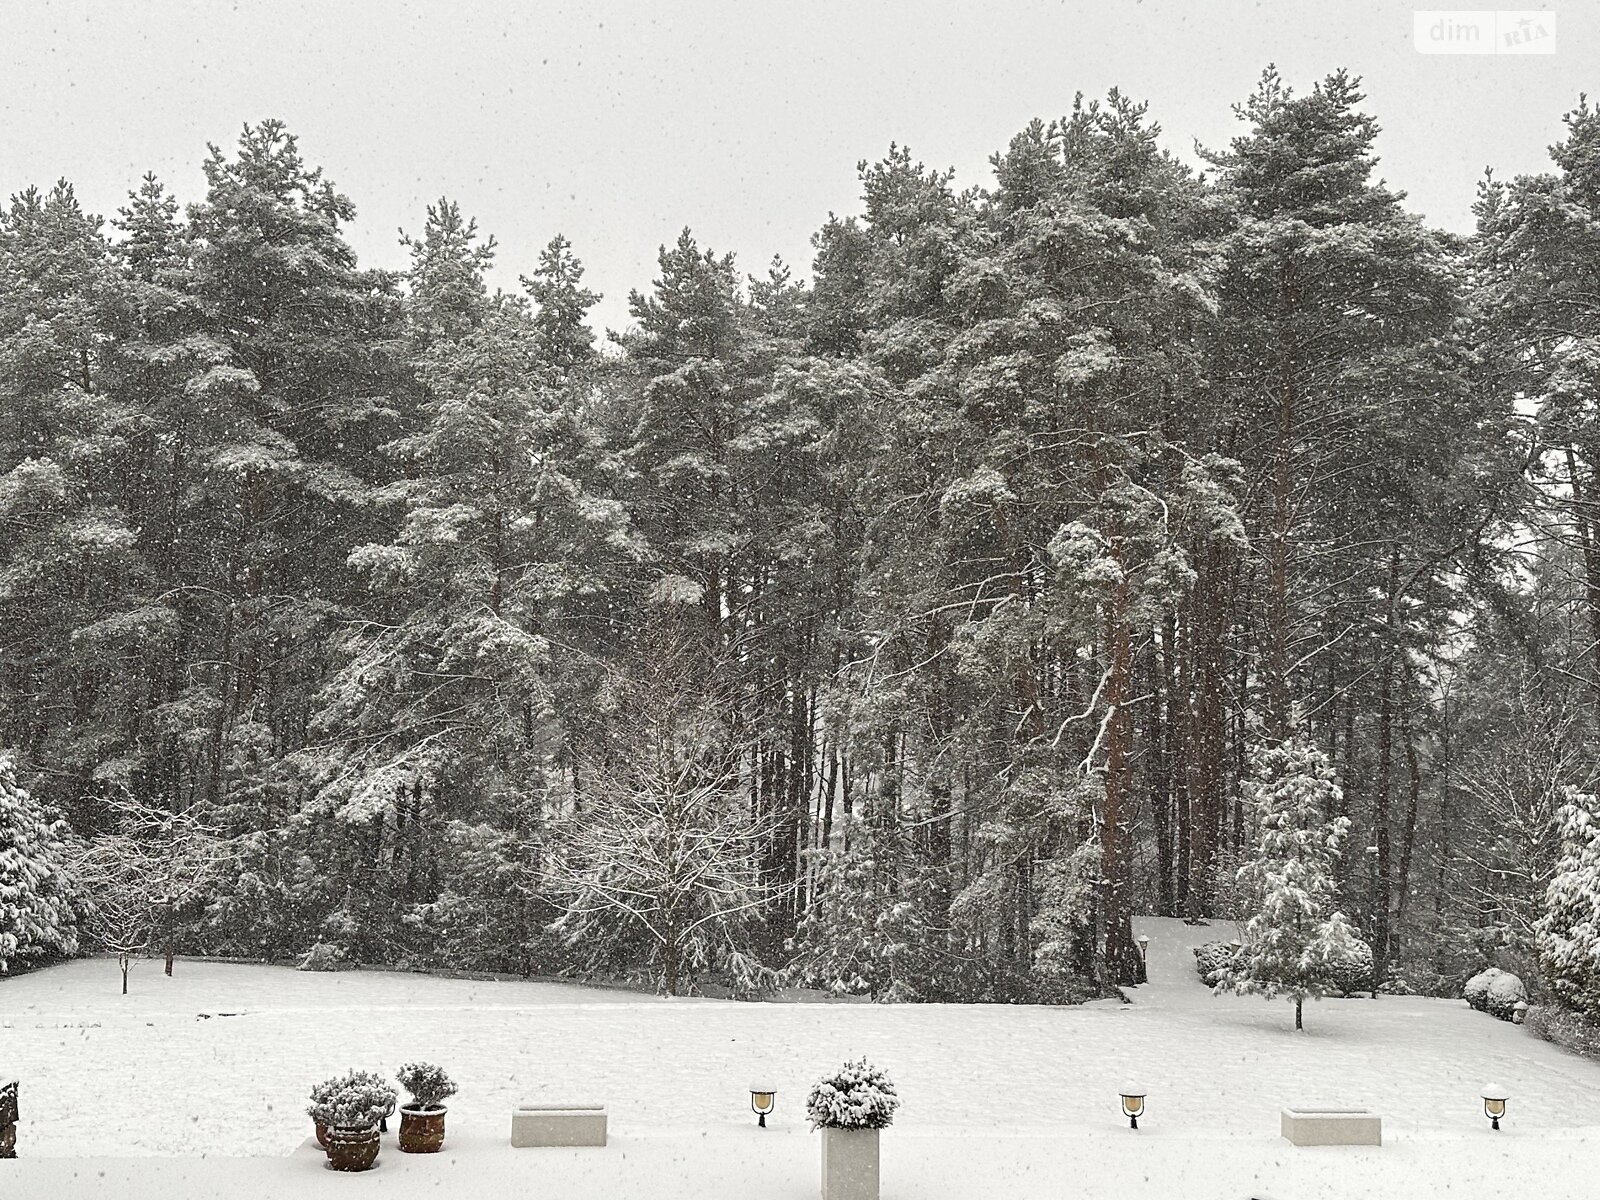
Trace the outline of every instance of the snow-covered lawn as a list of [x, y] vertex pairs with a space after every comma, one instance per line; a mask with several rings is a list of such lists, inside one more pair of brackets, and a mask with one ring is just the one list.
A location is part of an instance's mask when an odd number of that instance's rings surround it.
[[[23, 1079], [19, 1161], [0, 1165], [0, 1196], [159, 1195], [165, 1200], [225, 1194], [304, 1196], [357, 1187], [393, 1195], [537, 1195], [555, 1197], [813, 1197], [818, 1145], [803, 1121], [803, 1092], [820, 1071], [863, 1053], [890, 1070], [905, 1104], [884, 1142], [885, 1200], [1019, 1196], [1220, 1197], [1471, 1196], [1509, 1188], [1548, 1199], [1591, 1194], [1600, 1150], [1600, 1069], [1456, 1002], [1406, 998], [1325, 1001], [1307, 1006], [1305, 1034], [1292, 1031], [1292, 1004], [1210, 996], [1194, 977], [1188, 945], [1229, 933], [1149, 920], [1153, 980], [1127, 1005], [1105, 1002], [1074, 1008], [764, 1004], [676, 999], [542, 983], [488, 983], [380, 973], [309, 974], [280, 968], [180, 962], [171, 980], [153, 962], [135, 965], [130, 997], [119, 996], [115, 964], [95, 959], [0, 981], [0, 1072]], [[414, 1057], [441, 1062], [462, 1086], [450, 1106], [448, 1152], [434, 1159], [400, 1155], [388, 1139], [377, 1171], [357, 1182], [321, 1170], [318, 1156], [298, 1148], [308, 1132], [303, 1099], [311, 1083], [352, 1065], [385, 1072]], [[606, 1150], [512, 1151], [504, 1144], [512, 1106], [531, 1099], [607, 1102], [614, 1141]], [[1276, 1136], [1280, 1107], [1303, 1102], [1371, 1107], [1385, 1118], [1384, 1148], [1295, 1150]], [[1495, 1135], [1481, 1115], [1478, 1086], [1490, 1078], [1511, 1088], [1510, 1117]], [[1150, 1092], [1148, 1116], [1134, 1134], [1117, 1111], [1122, 1081], [1140, 1081]], [[746, 1089], [756, 1080], [779, 1089], [770, 1130], [755, 1130]], [[264, 1156], [251, 1163], [141, 1160], [135, 1156]]]

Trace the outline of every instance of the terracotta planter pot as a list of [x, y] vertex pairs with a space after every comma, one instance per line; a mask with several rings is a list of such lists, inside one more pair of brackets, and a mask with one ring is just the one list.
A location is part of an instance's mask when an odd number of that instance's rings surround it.
[[352, 1172], [368, 1170], [373, 1166], [378, 1156], [380, 1141], [379, 1131], [375, 1128], [344, 1128], [337, 1127], [327, 1131], [327, 1166], [333, 1170]]
[[327, 1141], [328, 1127], [320, 1123], [314, 1123], [315, 1135], [318, 1143], [325, 1151], [327, 1147]]
[[444, 1142], [446, 1108], [441, 1106], [426, 1110], [409, 1107], [400, 1108], [401, 1121], [398, 1136], [399, 1149], [408, 1153], [434, 1153], [440, 1150]]

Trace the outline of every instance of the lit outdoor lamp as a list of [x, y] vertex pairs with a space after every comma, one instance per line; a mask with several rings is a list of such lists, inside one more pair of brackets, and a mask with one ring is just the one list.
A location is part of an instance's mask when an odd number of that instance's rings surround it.
[[1509, 1097], [1506, 1089], [1495, 1085], [1488, 1085], [1482, 1091], [1484, 1115], [1491, 1120], [1491, 1128], [1497, 1131], [1500, 1127], [1500, 1120], [1505, 1114]]
[[1131, 1086], [1125, 1086], [1121, 1093], [1121, 1104], [1123, 1115], [1129, 1118], [1131, 1129], [1138, 1130], [1138, 1118], [1144, 1114], [1146, 1093]]
[[766, 1128], [766, 1116], [772, 1112], [775, 1106], [775, 1089], [751, 1086], [751, 1110], [758, 1115], [760, 1127]]

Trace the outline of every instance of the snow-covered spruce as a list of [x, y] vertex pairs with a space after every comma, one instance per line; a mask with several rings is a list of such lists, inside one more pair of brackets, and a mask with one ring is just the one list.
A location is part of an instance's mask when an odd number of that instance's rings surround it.
[[1592, 794], [1569, 787], [1563, 790], [1565, 802], [1556, 815], [1562, 845], [1554, 874], [1546, 891], [1543, 912], [1535, 928], [1535, 944], [1542, 975], [1559, 1001], [1568, 1008], [1591, 1017], [1600, 1017], [1600, 801]]
[[430, 1110], [442, 1108], [444, 1101], [458, 1092], [458, 1086], [442, 1069], [434, 1064], [422, 1062], [410, 1062], [401, 1066], [396, 1074], [397, 1080], [410, 1096], [412, 1108], [419, 1110]]
[[1333, 868], [1349, 826], [1348, 818], [1326, 819], [1341, 794], [1325, 755], [1299, 733], [1278, 746], [1258, 746], [1253, 753], [1253, 777], [1244, 787], [1258, 809], [1260, 840], [1255, 857], [1238, 871], [1241, 890], [1254, 911], [1244, 927], [1238, 961], [1220, 975], [1217, 989], [1258, 994], [1270, 999], [1283, 993], [1294, 999], [1296, 1029], [1303, 1028], [1303, 1001], [1338, 990], [1338, 965], [1355, 957], [1359, 940], [1342, 914], [1332, 908], [1336, 890]]
[[314, 1122], [330, 1129], [364, 1129], [375, 1128], [394, 1111], [397, 1097], [396, 1089], [376, 1073], [354, 1069], [345, 1074], [326, 1080], [312, 1088], [307, 1112]]
[[8, 970], [11, 963], [73, 955], [77, 951], [76, 913], [65, 865], [64, 844], [65, 822], [49, 819], [39, 804], [16, 781], [12, 759], [0, 755], [0, 974]]
[[846, 1062], [834, 1073], [819, 1080], [813, 1085], [806, 1102], [808, 1118], [813, 1128], [862, 1129], [881, 1129], [889, 1126], [900, 1103], [893, 1083], [881, 1069], [872, 1065], [864, 1058]]

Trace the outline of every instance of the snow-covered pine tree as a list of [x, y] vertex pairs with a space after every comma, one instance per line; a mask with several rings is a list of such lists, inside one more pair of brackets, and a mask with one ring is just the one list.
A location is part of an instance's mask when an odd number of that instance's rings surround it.
[[1295, 999], [1295, 1029], [1303, 1029], [1302, 1002], [1336, 991], [1335, 965], [1356, 952], [1357, 937], [1343, 915], [1333, 908], [1335, 889], [1334, 865], [1349, 826], [1349, 818], [1326, 816], [1341, 794], [1326, 756], [1301, 733], [1280, 744], [1254, 748], [1253, 777], [1244, 786], [1259, 811], [1260, 843], [1254, 858], [1239, 870], [1239, 881], [1254, 910], [1244, 928], [1239, 962], [1217, 984], [1218, 989], [1273, 998], [1282, 993]]
[[10, 969], [10, 963], [77, 952], [76, 915], [71, 888], [64, 867], [63, 842], [65, 822], [48, 820], [41, 806], [17, 783], [10, 757], [0, 755], [0, 974]]
[[1570, 786], [1563, 789], [1565, 801], [1557, 815], [1562, 846], [1555, 873], [1546, 892], [1544, 912], [1535, 927], [1536, 945], [1541, 971], [1552, 990], [1564, 1005], [1588, 1016], [1600, 1018], [1600, 799]]

